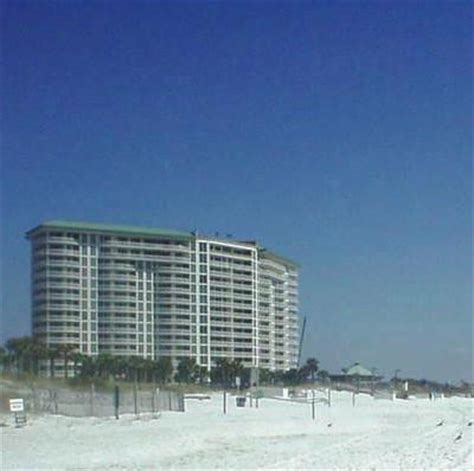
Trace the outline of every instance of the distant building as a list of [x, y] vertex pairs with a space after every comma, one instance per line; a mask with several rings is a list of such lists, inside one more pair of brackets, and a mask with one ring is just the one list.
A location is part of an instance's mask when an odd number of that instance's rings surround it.
[[[180, 231], [100, 224], [54, 221], [41, 224], [26, 234], [32, 245], [32, 326], [34, 335], [52, 348], [65, 344], [72, 345], [77, 352], [92, 356], [104, 354], [147, 358], [170, 357], [175, 365], [182, 358], [194, 358], [198, 364], [210, 369], [219, 358], [240, 359], [245, 366], [284, 371], [297, 367], [298, 341], [298, 264], [267, 250], [257, 243], [205, 236]], [[56, 376], [64, 374], [62, 362], [58, 362]]]
[[330, 375], [330, 381], [357, 384], [370, 383], [382, 379], [382, 376], [375, 374], [375, 368], [373, 372], [360, 364], [356, 362], [352, 366], [342, 369], [343, 373], [336, 375]]

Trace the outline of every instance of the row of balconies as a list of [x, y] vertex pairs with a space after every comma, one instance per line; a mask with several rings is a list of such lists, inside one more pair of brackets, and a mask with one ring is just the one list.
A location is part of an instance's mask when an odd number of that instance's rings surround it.
[[36, 261], [34, 266], [40, 269], [44, 267], [44, 268], [51, 267], [51, 268], [58, 267], [68, 267], [81, 268], [81, 266], [79, 262], [79, 259], [75, 260], [56, 260], [40, 261]]
[[75, 339], [79, 340], [80, 338], [80, 334], [78, 331], [77, 333], [73, 332], [67, 331], [67, 333], [63, 333], [49, 332], [47, 334], [48, 338], [57, 340], [60, 339], [64, 339], [62, 340], [69, 339]]
[[162, 320], [158, 318], [155, 323], [157, 327], [158, 330], [163, 329], [168, 329], [172, 327], [173, 326], [179, 327], [180, 326], [188, 326], [190, 327], [192, 325], [190, 321], [182, 320]]
[[36, 282], [46, 280], [50, 276], [55, 276], [70, 277], [77, 280], [80, 276], [80, 268], [62, 267], [55, 267], [45, 266], [41, 267], [33, 266], [32, 273], [32, 279]]
[[80, 309], [79, 301], [76, 301], [67, 299], [62, 301], [58, 300], [54, 302], [46, 300], [33, 301], [33, 306], [35, 310], [40, 309], [47, 308], [55, 310], [62, 310], [66, 308], [69, 310], [74, 309], [72, 308]]
[[216, 276], [221, 277], [222, 281], [227, 280], [236, 280], [241, 281], [252, 282], [253, 278], [252, 275], [252, 271], [247, 273], [239, 271], [233, 270], [233, 271], [221, 269], [217, 269], [216, 267], [210, 266], [210, 272], [211, 276]]
[[142, 241], [122, 241], [110, 240], [101, 242], [101, 247], [121, 247], [141, 249], [154, 249], [159, 250], [179, 252], [186, 253], [190, 253], [191, 249], [189, 245], [183, 245], [174, 243], [170, 244], [165, 244], [158, 242], [155, 243]]
[[38, 313], [33, 313], [33, 323], [42, 322], [73, 322], [78, 321], [81, 319], [79, 311], [78, 313], [71, 313], [67, 315], [51, 315], [44, 313], [36, 314]]
[[252, 251], [245, 250], [244, 251], [226, 246], [212, 245], [209, 252], [211, 256], [217, 256], [225, 258], [233, 258], [237, 257], [246, 260], [252, 259], [253, 255]]
[[190, 260], [190, 256], [189, 251], [174, 251], [159, 249], [155, 247], [154, 248], [138, 247], [131, 247], [103, 245], [101, 248], [101, 255], [130, 255], [137, 258], [140, 257], [140, 262], [143, 257], [153, 257], [157, 259], [161, 257], [167, 260], [171, 258], [179, 260]]
[[244, 281], [234, 279], [230, 277], [224, 277], [226, 278], [211, 275], [209, 285], [211, 286], [227, 288], [227, 289], [238, 288], [236, 289], [243, 288], [252, 289], [254, 285], [253, 281], [248, 279]]
[[63, 290], [74, 289], [86, 288], [80, 284], [80, 280], [74, 280], [76, 281], [70, 280], [66, 280], [62, 282], [49, 282], [51, 281], [43, 282], [33, 282], [33, 285], [35, 292], [36, 290], [59, 289]]
[[139, 262], [151, 262], [155, 263], [159, 262], [168, 263], [175, 263], [190, 262], [189, 257], [179, 257], [171, 255], [165, 255], [137, 254], [129, 253], [111, 252], [109, 253], [102, 250], [100, 256], [100, 263], [102, 264], [108, 260], [112, 260], [122, 262], [126, 260], [132, 263]]
[[38, 238], [38, 244], [44, 244], [49, 242], [52, 243], [59, 243], [74, 244], [78, 245], [78, 241], [71, 235], [72, 236], [53, 236], [49, 234], [48, 235], [44, 234], [41, 234], [44, 236], [39, 239]]
[[[241, 274], [243, 275], [250, 276], [254, 272], [251, 266], [245, 266], [240, 264], [234, 263], [228, 263], [215, 261], [211, 261], [209, 264], [210, 270], [213, 271], [227, 273], [233, 273], [237, 271], [237, 274]], [[251, 270], [252, 271], [247, 272], [247, 270]], [[245, 268], [246, 270], [241, 270]], [[199, 266], [203, 266], [202, 264]]]
[[119, 281], [136, 282], [138, 273], [133, 270], [126, 270], [122, 269], [118, 270], [112, 269], [106, 269], [101, 267], [99, 270], [99, 282], [112, 281]]
[[217, 294], [224, 294], [229, 293], [232, 295], [248, 296], [251, 297], [255, 295], [256, 291], [251, 288], [253, 287], [241, 286], [235, 286], [231, 284], [224, 285], [226, 287], [216, 286], [212, 281], [209, 285], [211, 292], [215, 292]]

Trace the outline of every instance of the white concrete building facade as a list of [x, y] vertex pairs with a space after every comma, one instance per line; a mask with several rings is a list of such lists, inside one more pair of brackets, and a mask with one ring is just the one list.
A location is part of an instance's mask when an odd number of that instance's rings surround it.
[[51, 347], [67, 344], [73, 346], [77, 352], [93, 356], [103, 353], [152, 359], [169, 356], [175, 363], [185, 357], [194, 358], [198, 364], [210, 369], [218, 358], [240, 359], [245, 366], [266, 368], [275, 371], [297, 367], [298, 335], [298, 264], [265, 249], [257, 243], [208, 237], [188, 232], [99, 224], [54, 221], [41, 224], [26, 234], [32, 245], [32, 333]]

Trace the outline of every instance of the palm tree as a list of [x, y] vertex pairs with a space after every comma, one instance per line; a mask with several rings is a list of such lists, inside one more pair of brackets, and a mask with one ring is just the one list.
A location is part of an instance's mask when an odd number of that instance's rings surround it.
[[6, 348], [11, 357], [16, 369], [17, 374], [24, 371], [26, 366], [27, 358], [27, 349], [29, 342], [28, 337], [19, 337], [17, 338], [10, 338], [6, 343]]
[[242, 377], [244, 373], [244, 367], [242, 364], [241, 360], [232, 360], [230, 364], [230, 381], [232, 385], [236, 385], [235, 384], [236, 377], [240, 377], [242, 380]]
[[60, 353], [59, 348], [58, 346], [52, 346], [47, 348], [46, 352], [46, 356], [49, 360], [49, 370], [50, 376], [51, 378], [55, 378], [55, 360], [59, 357]]
[[149, 359], [144, 359], [143, 364], [144, 374], [146, 383], [147, 382], [152, 382], [153, 380], [153, 375], [155, 364], [153, 360]]
[[329, 375], [328, 371], [324, 370], [319, 370], [316, 375], [320, 380], [325, 381], [329, 380], [330, 375]]
[[207, 369], [207, 367], [203, 366], [196, 365], [196, 371], [195, 376], [196, 374], [196, 379], [198, 380], [199, 384], [202, 384], [208, 381], [209, 381], [209, 373]]
[[1, 346], [0, 347], [0, 357], [1, 373], [4, 373], [7, 368], [8, 362], [8, 354], [5, 348]]
[[177, 367], [177, 371], [175, 375], [175, 381], [182, 383], [190, 383], [194, 381], [196, 376], [197, 370], [197, 366], [194, 358], [184, 358], [180, 360], [180, 361]]
[[163, 357], [155, 360], [154, 365], [154, 375], [156, 380], [161, 384], [167, 383], [171, 377], [173, 370], [171, 359], [167, 357]]
[[33, 369], [33, 373], [38, 376], [40, 367], [40, 361], [47, 358], [48, 350], [46, 345], [38, 339], [33, 337], [29, 346], [28, 350], [31, 357]]
[[[72, 354], [70, 358], [73, 362], [73, 371], [74, 377], [76, 377], [82, 375], [82, 369], [83, 365], [86, 360], [87, 356], [81, 353], [77, 352], [76, 352]], [[79, 369], [80, 366], [80, 371]]]
[[265, 368], [259, 368], [259, 383], [262, 384], [267, 384], [271, 383], [272, 379], [272, 372], [269, 370]]
[[64, 371], [64, 378], [68, 380], [68, 365], [71, 354], [76, 348], [74, 345], [68, 344], [61, 344], [58, 348], [61, 355], [63, 359]]
[[315, 380], [315, 374], [316, 374], [318, 370], [319, 362], [316, 358], [312, 357], [307, 359], [306, 363], [303, 368], [307, 371], [306, 372], [310, 374], [312, 382], [316, 381]]
[[133, 371], [133, 377], [135, 381], [140, 382], [144, 375], [143, 373], [145, 372], [146, 366], [146, 361], [143, 357], [133, 356], [129, 358], [130, 369], [132, 373]]
[[[81, 377], [86, 378], [92, 379], [96, 375], [97, 371], [97, 359], [86, 355], [77, 354], [82, 356], [80, 363], [80, 373], [79, 373]], [[79, 360], [77, 363], [79, 364]]]
[[216, 361], [214, 366], [211, 371], [211, 378], [213, 383], [219, 383], [217, 384], [227, 385], [230, 375], [230, 371], [231, 367], [230, 362], [227, 358], [218, 358]]
[[103, 378], [108, 376], [113, 373], [113, 366], [115, 361], [115, 357], [109, 354], [100, 353], [96, 359], [97, 375]]
[[111, 366], [114, 375], [123, 378], [123, 379], [128, 378], [129, 374], [130, 364], [127, 357], [119, 356], [117, 356], [113, 358], [113, 360]]

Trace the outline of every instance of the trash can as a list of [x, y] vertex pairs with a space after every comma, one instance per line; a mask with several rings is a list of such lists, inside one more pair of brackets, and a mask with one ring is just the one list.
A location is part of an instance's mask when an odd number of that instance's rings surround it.
[[239, 407], [245, 407], [246, 399], [246, 397], [244, 396], [237, 396], [236, 399], [236, 406]]

